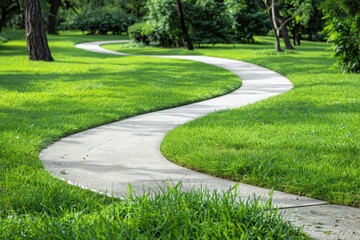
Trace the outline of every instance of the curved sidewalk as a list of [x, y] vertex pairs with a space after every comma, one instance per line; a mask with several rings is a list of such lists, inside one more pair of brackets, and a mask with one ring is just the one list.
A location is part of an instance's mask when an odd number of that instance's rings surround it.
[[[78, 133], [62, 139], [42, 151], [40, 157], [46, 168], [55, 175], [73, 184], [88, 188], [111, 195], [120, 196], [126, 195], [128, 191], [128, 184], [131, 184], [136, 193], [140, 193], [148, 189], [156, 191], [168, 184], [175, 184], [181, 180], [184, 189], [195, 187], [206, 187], [211, 190], [227, 190], [237, 183], [221, 179], [189, 170], [174, 164], [165, 159], [160, 152], [160, 144], [165, 133], [183, 123], [211, 112], [243, 106], [286, 92], [292, 88], [291, 83], [284, 77], [274, 72], [256, 65], [234, 60], [202, 56], [157, 56], [155, 57], [173, 58], [193, 60], [222, 67], [237, 74], [242, 80], [242, 87], [227, 95], [209, 100], [166, 110], [141, 115]], [[305, 225], [305, 231], [314, 237], [321, 239], [330, 239], [338, 237], [345, 239], [354, 239], [355, 234], [360, 234], [356, 224], [360, 225], [360, 210], [341, 206], [333, 206], [321, 201], [280, 192], [274, 190], [273, 205], [284, 209], [285, 216], [299, 226]], [[270, 190], [239, 183], [238, 193], [241, 198], [246, 199], [255, 195], [265, 200], [268, 198]], [[102, 49], [101, 44], [120, 42], [126, 41], [105, 41], [79, 44], [75, 47], [94, 52], [124, 56], [128, 54]], [[333, 216], [336, 210], [339, 214]]]

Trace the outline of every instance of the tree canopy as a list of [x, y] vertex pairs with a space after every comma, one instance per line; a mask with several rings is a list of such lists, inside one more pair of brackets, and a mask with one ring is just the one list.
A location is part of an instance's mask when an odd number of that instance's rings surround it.
[[[327, 33], [327, 39], [332, 43], [332, 47], [338, 60], [338, 64], [344, 72], [360, 72], [360, 2], [356, 0], [84, 0], [38, 0], [43, 10], [39, 13], [48, 33], [56, 34], [58, 30], [77, 29], [87, 34], [123, 34], [128, 33], [131, 39], [155, 46], [168, 47], [176, 47], [185, 46], [190, 42], [199, 47], [205, 44], [228, 43], [242, 42], [253, 43], [255, 35], [275, 35], [276, 50], [280, 51], [280, 40], [283, 39], [287, 49], [293, 49], [295, 45], [300, 45], [302, 37], [311, 40], [325, 40], [324, 27]], [[26, 19], [24, 12], [25, 0], [0, 0], [0, 33], [4, 27], [17, 28], [25, 28]], [[181, 10], [179, 13], [179, 4], [181, 4]], [[293, 43], [289, 40], [293, 37]]]
[[327, 25], [326, 29], [328, 33], [329, 40], [332, 44], [332, 47], [338, 60], [337, 64], [340, 66], [343, 72], [356, 73], [360, 73], [360, 2], [357, 0], [325, 0], [321, 5], [327, 17]]

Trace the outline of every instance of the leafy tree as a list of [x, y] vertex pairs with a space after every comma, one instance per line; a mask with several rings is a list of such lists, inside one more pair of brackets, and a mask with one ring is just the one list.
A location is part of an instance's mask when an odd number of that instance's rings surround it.
[[25, 10], [25, 27], [26, 31], [27, 47], [30, 60], [37, 60], [52, 61], [54, 60], [49, 49], [46, 35], [41, 14], [41, 8], [39, 0], [24, 0]]
[[324, 16], [322, 12], [319, 8], [320, 4], [323, 0], [311, 0], [311, 6], [313, 6], [313, 10], [310, 15], [309, 21], [298, 21], [294, 20], [290, 21], [288, 26], [289, 30], [292, 35], [294, 45], [300, 45], [302, 38], [309, 40], [317, 41], [321, 41], [325, 40], [325, 36], [323, 32], [325, 25]]
[[136, 17], [138, 19], [140, 19], [145, 16], [146, 12], [146, 10], [145, 8], [147, 0], [121, 0], [121, 6], [127, 13], [132, 15]]
[[[176, 47], [183, 46], [181, 39], [181, 34], [179, 26], [177, 10], [175, 4], [173, 0], [149, 0], [146, 6], [147, 12], [146, 21], [142, 29], [142, 35], [146, 35], [146, 38], [149, 40], [149, 44], [154, 46], [171, 47]], [[188, 23], [188, 16], [186, 10], [184, 10], [185, 14], [184, 18], [185, 18]], [[184, 5], [186, 5], [186, 1], [183, 1]]]
[[283, 37], [286, 49], [294, 49], [290, 41], [287, 27], [290, 21], [294, 20], [299, 23], [300, 22], [305, 23], [309, 21], [313, 9], [311, 4], [311, 0], [261, 0], [263, 3], [271, 21], [275, 36], [275, 47], [276, 51], [281, 51], [280, 42], [280, 35]]
[[68, 15], [66, 19], [62, 25], [63, 28], [68, 29], [79, 29], [90, 34], [106, 34], [110, 32], [114, 34], [119, 34], [127, 31], [129, 26], [135, 23], [135, 18], [132, 16], [126, 13], [119, 7], [121, 5], [105, 4], [101, 4], [101, 2], [90, 2], [89, 4], [85, 4], [80, 8], [77, 9], [77, 13]]
[[[187, 29], [193, 43], [199, 46], [202, 44], [210, 43], [214, 44], [220, 42], [229, 42], [231, 39], [230, 33], [231, 27], [230, 19], [225, 11], [226, 7], [223, 0], [181, 0], [182, 6]], [[176, 47], [183, 46], [184, 44], [181, 37], [181, 30], [179, 26], [178, 15], [176, 7], [176, 1], [172, 0], [149, 0], [146, 7], [148, 12], [146, 19], [146, 23], [142, 29], [142, 36], [146, 35], [146, 39], [148, 39], [151, 45], [166, 47]]]
[[357, 0], [325, 0], [322, 5], [322, 8], [327, 17], [327, 25], [326, 29], [329, 37], [328, 40], [332, 43], [332, 47], [336, 57], [338, 57], [337, 65], [339, 65], [344, 72], [353, 73], [360, 73], [360, 2]]
[[18, 0], [1, 0], [0, 3], [0, 32], [1, 32], [3, 28], [8, 21], [12, 16], [15, 13], [20, 11], [20, 4]]
[[184, 10], [187, 14], [187, 20], [189, 24], [189, 30], [191, 37], [196, 44], [200, 46], [203, 44], [207, 44], [226, 43], [232, 41], [231, 30], [231, 19], [227, 13], [226, 9], [226, 5], [224, 0], [186, 0], [187, 4], [185, 10]]
[[233, 37], [236, 42], [254, 42], [253, 36], [257, 35], [264, 35], [268, 33], [270, 28], [271, 28], [269, 19], [267, 18], [266, 13], [261, 6], [258, 1], [248, 0], [225, 0], [226, 10], [231, 19], [232, 26], [232, 33]]

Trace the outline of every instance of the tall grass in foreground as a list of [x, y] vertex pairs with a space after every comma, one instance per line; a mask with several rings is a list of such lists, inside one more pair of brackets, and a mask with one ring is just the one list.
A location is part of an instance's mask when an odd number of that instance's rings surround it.
[[[280, 54], [275, 53], [273, 49], [273, 38], [257, 38], [258, 44], [219, 45], [196, 50], [190, 54], [196, 54], [228, 58], [252, 62], [279, 72], [289, 78], [294, 85], [294, 89], [287, 93], [244, 108], [212, 114], [178, 128], [167, 135], [162, 145], [162, 152], [168, 158], [179, 164], [207, 173], [239, 181], [320, 199], [333, 203], [360, 207], [360, 74], [342, 74], [339, 69], [330, 69], [336, 60], [330, 57], [332, 53], [325, 50], [329, 46], [325, 43], [303, 41], [302, 46], [297, 46], [295, 51], [286, 51]], [[108, 48], [140, 54], [189, 54], [181, 49], [135, 48], [126, 48], [120, 45], [109, 45]]]
[[181, 184], [167, 189], [150, 197], [150, 193], [139, 196], [130, 195], [128, 199], [104, 206], [90, 213], [85, 213], [69, 210], [59, 217], [53, 217], [49, 215], [30, 214], [23, 216], [12, 215], [0, 220], [0, 227], [1, 237], [8, 239], [26, 238], [31, 239], [309, 239], [299, 229], [295, 229], [288, 223], [283, 221], [277, 210], [273, 209], [270, 201], [264, 204], [257, 201], [239, 201], [235, 192], [230, 191], [222, 193], [211, 193], [205, 189], [201, 190], [192, 190], [185, 192], [181, 190]]

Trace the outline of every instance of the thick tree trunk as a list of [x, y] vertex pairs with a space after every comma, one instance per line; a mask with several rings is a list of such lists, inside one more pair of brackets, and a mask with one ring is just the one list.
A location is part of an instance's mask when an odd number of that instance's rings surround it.
[[27, 48], [30, 60], [36, 60], [53, 61], [50, 50], [48, 46], [48, 43], [43, 23], [43, 20], [41, 15], [41, 11], [40, 4], [39, 0], [25, 0], [24, 5], [25, 3], [25, 24], [27, 44]]
[[[288, 49], [292, 50], [296, 49], [292, 46], [290, 38], [288, 32], [287, 25], [286, 23], [282, 26], [281, 30], [281, 34], [283, 38], [285, 44], [285, 48]], [[282, 20], [281, 23], [282, 25]]]
[[2, 30], [6, 23], [8, 18], [8, 14], [3, 12], [2, 13], [0, 20], [0, 32], [2, 32]]
[[181, 29], [183, 41], [185, 42], [188, 50], [194, 50], [193, 44], [191, 39], [186, 28], [185, 22], [184, 15], [182, 7], [180, 0], [175, 0], [176, 5]]
[[61, 0], [49, 0], [50, 5], [51, 3], [48, 18], [48, 28], [47, 30], [49, 34], [55, 34], [57, 33], [56, 29], [57, 19], [57, 15], [59, 8], [61, 4]]

